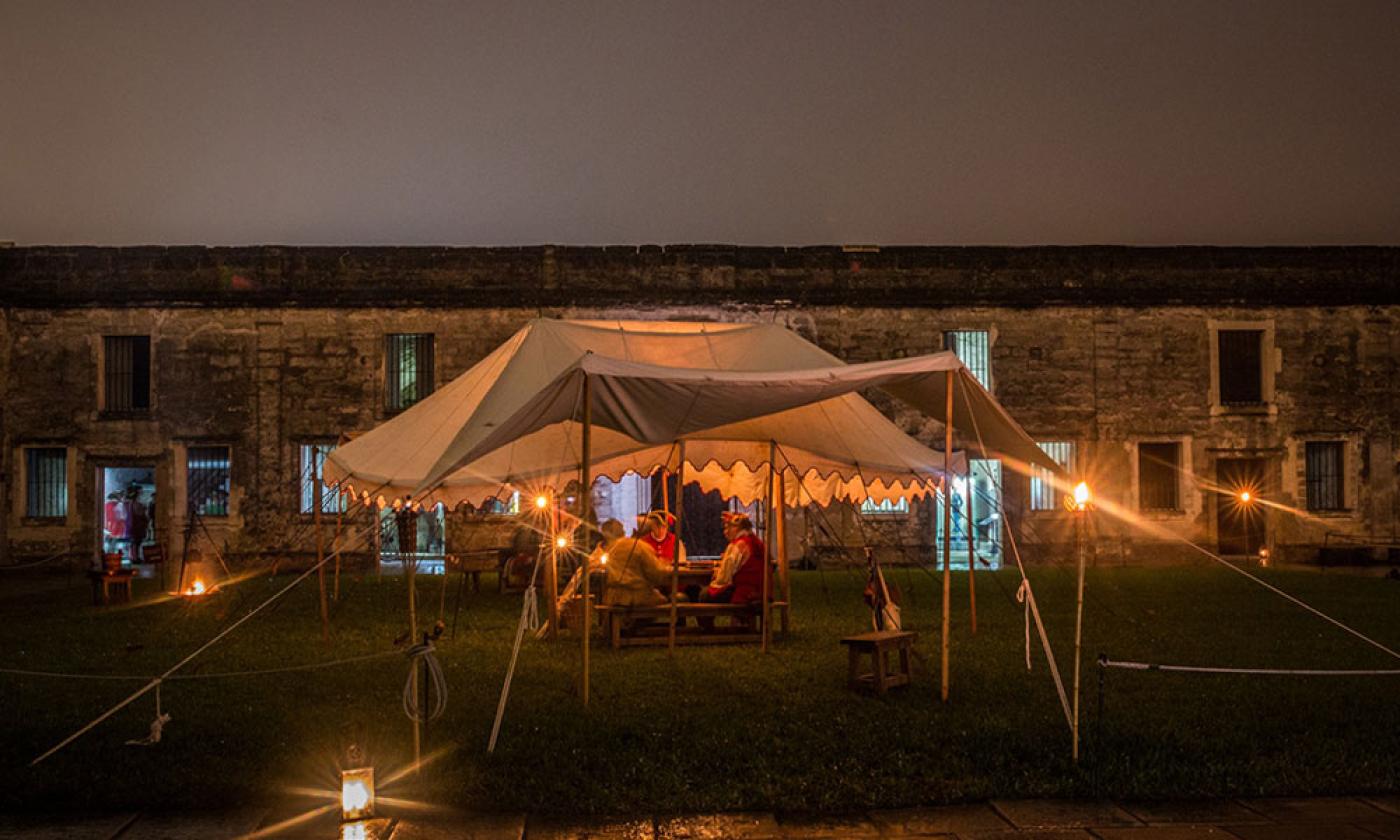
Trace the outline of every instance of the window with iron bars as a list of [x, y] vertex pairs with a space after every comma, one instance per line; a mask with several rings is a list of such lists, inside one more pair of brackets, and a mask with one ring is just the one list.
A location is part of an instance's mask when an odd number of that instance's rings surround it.
[[[1030, 509], [1034, 511], [1047, 511], [1057, 509], [1062, 502], [1064, 494], [1056, 489], [1052, 472], [1044, 467], [1032, 466], [1030, 485]], [[1038, 446], [1068, 473], [1074, 470], [1074, 443], [1066, 441], [1038, 442]]]
[[1305, 475], [1307, 508], [1311, 511], [1344, 511], [1344, 443], [1340, 441], [1313, 441], [1305, 444]]
[[192, 446], [187, 449], [187, 492], [190, 509], [199, 515], [209, 517], [224, 517], [229, 515], [229, 500], [231, 488], [230, 473], [230, 448], [226, 446]]
[[953, 351], [975, 377], [988, 391], [992, 391], [992, 376], [990, 350], [990, 332], [986, 330], [957, 330], [944, 332], [944, 349]]
[[1181, 465], [1181, 444], [1176, 442], [1139, 443], [1139, 509], [1150, 511], [1180, 511], [1179, 473]]
[[322, 443], [320, 444], [302, 444], [299, 448], [299, 479], [300, 495], [299, 512], [306, 514], [315, 513], [315, 499], [319, 488], [321, 495], [321, 513], [340, 513], [346, 510], [344, 496], [333, 488], [326, 488], [323, 482], [325, 457], [336, 448], [336, 444]]
[[67, 459], [66, 449], [61, 447], [38, 447], [25, 449], [26, 465], [26, 516], [32, 518], [65, 518], [68, 511], [68, 494], [66, 473]]
[[426, 398], [434, 390], [434, 334], [388, 334], [386, 338], [386, 408], [390, 411], [401, 411]]
[[146, 335], [128, 336], [105, 336], [103, 347], [104, 370], [103, 379], [104, 411], [114, 413], [128, 413], [149, 411], [151, 404], [151, 358], [150, 337]]
[[1263, 403], [1263, 369], [1262, 350], [1264, 331], [1255, 329], [1228, 330], [1222, 329], [1217, 332], [1218, 351], [1217, 355], [1220, 404], [1224, 406], [1239, 406], [1258, 405]]
[[888, 499], [877, 503], [867, 497], [861, 504], [859, 513], [869, 516], [898, 516], [907, 515], [910, 511], [909, 503], [907, 499], [902, 498], [892, 501]]

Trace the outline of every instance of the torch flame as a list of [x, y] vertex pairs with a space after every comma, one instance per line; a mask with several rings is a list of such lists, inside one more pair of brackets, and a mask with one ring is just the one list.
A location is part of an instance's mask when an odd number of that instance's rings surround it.
[[1240, 491], [1239, 497], [1242, 502], [1246, 503], [1250, 502], [1252, 497], [1251, 494], [1248, 490]]
[[569, 543], [568, 538], [561, 536], [556, 539], [556, 546], [561, 549], [568, 547]]
[[194, 596], [203, 595], [206, 591], [206, 587], [203, 581], [199, 579], [195, 579], [187, 589], [185, 594]]
[[548, 500], [545, 495], [536, 496], [535, 503], [536, 508], [543, 509], [548, 506]]
[[1074, 489], [1073, 494], [1075, 505], [1078, 510], [1085, 510], [1090, 498], [1090, 491], [1086, 482], [1081, 481]]

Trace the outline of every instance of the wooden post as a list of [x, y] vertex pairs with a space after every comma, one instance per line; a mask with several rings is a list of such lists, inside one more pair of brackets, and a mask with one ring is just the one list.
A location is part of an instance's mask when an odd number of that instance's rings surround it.
[[1087, 512], [1081, 508], [1075, 513], [1077, 552], [1077, 585], [1073, 685], [1072, 736], [1072, 759], [1076, 764], [1079, 757], [1080, 683], [1083, 601], [1085, 574], [1085, 554], [1084, 525]]
[[[775, 515], [777, 506], [774, 500], [776, 485], [776, 442], [770, 439], [769, 458], [770, 469], [767, 484], [767, 510], [765, 534], [765, 555], [776, 547], [776, 532]], [[769, 606], [771, 587], [771, 565], [768, 556], [763, 556], [762, 561], [761, 640], [761, 650], [767, 653], [771, 636], [770, 627], [771, 610]]]
[[332, 544], [332, 550], [335, 558], [334, 575], [334, 582], [332, 599], [338, 602], [340, 586], [341, 555], [340, 551], [345, 503], [343, 493], [338, 485], [336, 494], [337, 504], [336, 526]]
[[321, 466], [319, 449], [313, 446], [312, 466], [313, 470], [314, 506], [313, 515], [316, 538], [317, 565], [319, 588], [319, 597], [323, 642], [329, 643], [329, 621], [324, 563], [325, 559], [320, 499], [324, 491], [321, 475]]
[[790, 582], [786, 540], [786, 533], [785, 470], [777, 473], [777, 490], [778, 512], [776, 519], [777, 535], [777, 553], [779, 573], [779, 581], [788, 616], [791, 609]]
[[[416, 615], [416, 583], [417, 515], [412, 506], [411, 497], [403, 498], [402, 506], [395, 514], [399, 553], [403, 563], [408, 592], [409, 646], [417, 645], [418, 637]], [[413, 726], [414, 774], [418, 775], [421, 763], [421, 722], [415, 720]], [[421, 705], [423, 685], [419, 668], [413, 668], [414, 696]]]
[[942, 702], [949, 700], [949, 649], [951, 577], [950, 573], [951, 551], [951, 495], [953, 490], [951, 480], [951, 461], [953, 453], [954, 370], [948, 370], [946, 377], [945, 455], [943, 506], [943, 527], [944, 531], [943, 548], [942, 608], [941, 623], [941, 678], [940, 689]]
[[968, 560], [969, 564], [968, 577], [970, 605], [970, 624], [971, 634], [975, 635], [977, 631], [977, 619], [975, 589], [975, 568], [976, 562], [975, 539], [975, 518], [973, 512], [973, 502], [975, 495], [975, 485], [973, 475], [972, 461], [969, 456], [968, 460], [967, 479], [966, 524], [968, 544]]
[[683, 507], [685, 472], [686, 445], [684, 440], [678, 441], [679, 463], [677, 471], [677, 491], [675, 499], [675, 536], [677, 544], [672, 571], [670, 618], [668, 632], [668, 655], [674, 655], [678, 614], [677, 606], [679, 577], [678, 572], [680, 553], [682, 543], [681, 530]]
[[582, 665], [581, 697], [585, 708], [589, 703], [590, 669], [591, 616], [590, 574], [587, 558], [591, 537], [589, 529], [591, 506], [591, 393], [589, 377], [585, 374], [583, 382], [581, 465], [582, 480], [580, 514], [583, 525], [584, 545], [577, 547], [583, 556], [581, 589], [582, 593], [581, 611]]

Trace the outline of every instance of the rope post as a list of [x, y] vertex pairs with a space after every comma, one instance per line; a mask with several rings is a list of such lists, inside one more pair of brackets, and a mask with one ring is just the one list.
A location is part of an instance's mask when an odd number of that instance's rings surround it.
[[1080, 684], [1083, 602], [1085, 575], [1085, 556], [1084, 531], [1087, 512], [1082, 506], [1076, 510], [1077, 578], [1076, 612], [1073, 681], [1072, 741], [1072, 759], [1076, 764], [1079, 760], [1080, 746]]
[[972, 463], [969, 457], [967, 471], [966, 529], [968, 544], [968, 577], [970, 608], [970, 629], [972, 636], [977, 634], [977, 618], [975, 588], [975, 568], [976, 562], [975, 539], [975, 518], [973, 514], [973, 502], [975, 495]]
[[1101, 745], [1102, 729], [1104, 714], [1104, 704], [1107, 654], [1100, 652], [1098, 659], [1098, 687], [1097, 710], [1095, 722], [1094, 745], [1094, 765], [1095, 787], [1097, 791], [1098, 779], [1102, 753]]
[[785, 482], [786, 470], [780, 470], [777, 474], [777, 514], [775, 518], [776, 534], [776, 548], [779, 578], [779, 583], [782, 593], [782, 599], [786, 604], [784, 615], [790, 614], [791, 606], [789, 568], [788, 563], [786, 537], [786, 497]]
[[332, 599], [339, 603], [341, 559], [340, 546], [342, 534], [344, 510], [344, 494], [338, 486], [336, 494], [337, 508], [336, 526], [332, 542], [332, 551], [335, 559], [333, 592]]
[[[682, 544], [681, 531], [683, 508], [685, 473], [686, 443], [683, 438], [677, 444], [679, 459], [677, 474], [677, 490], [675, 496], [675, 535], [677, 547], [672, 563], [671, 600], [670, 617], [668, 632], [668, 656], [674, 656], [678, 616], [677, 602], [678, 598], [680, 548]], [[663, 470], [663, 494], [665, 491], [665, 475]]]
[[591, 612], [590, 573], [587, 562], [591, 506], [591, 395], [590, 378], [585, 374], [583, 379], [582, 398], [581, 495], [580, 513], [583, 526], [585, 545], [579, 547], [583, 557], [582, 576], [582, 603], [581, 608], [582, 666], [581, 697], [583, 705], [587, 707], [589, 701], [590, 675]]
[[319, 601], [323, 643], [329, 643], [329, 617], [324, 563], [325, 559], [321, 509], [321, 500], [324, 490], [321, 472], [322, 468], [321, 456], [318, 447], [313, 446], [312, 469], [314, 509], [313, 513], [316, 541], [316, 550], [319, 590]]
[[[403, 563], [408, 592], [409, 644], [413, 644], [418, 635], [416, 619], [416, 553], [417, 543], [416, 536], [417, 514], [409, 497], [405, 497], [402, 506], [395, 514], [399, 553]], [[421, 762], [421, 722], [415, 719], [413, 725], [414, 774], [418, 774]], [[420, 697], [422, 688], [417, 669], [414, 669], [414, 697]]]
[[952, 525], [951, 506], [951, 463], [953, 448], [954, 371], [948, 370], [945, 379], [946, 400], [943, 496], [943, 563], [941, 629], [941, 700], [946, 703], [949, 698], [949, 650], [951, 575], [950, 571], [951, 555], [951, 529]]

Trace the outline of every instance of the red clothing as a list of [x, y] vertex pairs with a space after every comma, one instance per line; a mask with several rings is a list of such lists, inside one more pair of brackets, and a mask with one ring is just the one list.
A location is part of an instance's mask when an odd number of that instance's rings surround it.
[[731, 589], [727, 602], [732, 603], [759, 602], [762, 598], [764, 564], [766, 560], [766, 550], [762, 540], [750, 531], [742, 531], [726, 549], [726, 558], [721, 559], [721, 567], [715, 574], [720, 578], [725, 572], [725, 559], [738, 555], [739, 564], [729, 581], [718, 580], [713, 582], [708, 592], [712, 598], [721, 593], [727, 588]]
[[676, 535], [668, 531], [664, 540], [657, 541], [649, 532], [639, 539], [651, 547], [662, 561], [669, 563], [674, 563], [676, 556]]

